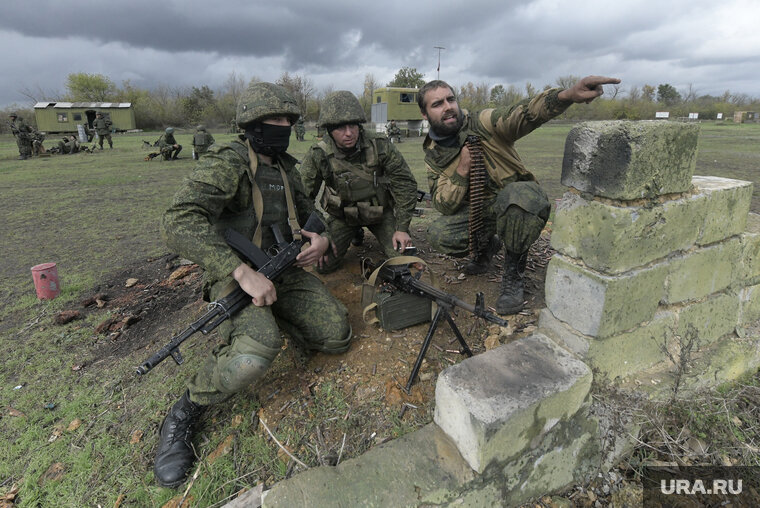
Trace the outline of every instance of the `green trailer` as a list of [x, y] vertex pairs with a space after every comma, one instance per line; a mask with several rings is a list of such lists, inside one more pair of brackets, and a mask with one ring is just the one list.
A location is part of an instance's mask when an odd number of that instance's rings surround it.
[[371, 107], [371, 120], [379, 132], [385, 132], [386, 123], [394, 119], [406, 136], [422, 134], [424, 128], [423, 121], [417, 102], [418, 88], [392, 87], [376, 88], [373, 93], [373, 101]]
[[111, 119], [114, 131], [122, 132], [131, 130], [136, 128], [134, 110], [131, 103], [69, 102], [38, 102], [34, 107], [36, 121], [38, 130], [48, 133], [74, 133], [78, 132], [77, 125], [85, 123], [90, 129], [98, 111], [103, 113], [104, 117]]

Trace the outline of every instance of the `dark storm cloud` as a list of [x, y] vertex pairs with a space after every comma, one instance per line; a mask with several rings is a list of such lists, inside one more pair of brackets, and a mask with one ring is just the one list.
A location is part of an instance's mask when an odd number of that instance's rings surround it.
[[360, 92], [367, 73], [384, 86], [402, 66], [414, 67], [428, 79], [437, 78], [438, 51], [433, 46], [442, 46], [440, 77], [457, 86], [468, 82], [524, 86], [527, 81], [540, 88], [562, 76], [596, 73], [622, 77], [624, 87], [668, 83], [680, 88], [692, 83], [707, 94], [729, 89], [758, 96], [758, 85], [748, 77], [760, 54], [760, 38], [754, 22], [760, 10], [756, 0], [672, 0], [668, 2], [649, 0], [588, 1], [569, 5], [558, 0], [500, 1], [487, 0], [420, 2], [386, 0], [382, 2], [291, 0], [265, 1], [135, 0], [120, 2], [10, 0], [3, 3], [0, 28], [4, 73], [0, 74], [0, 106], [25, 99], [20, 89], [64, 90], [66, 76], [73, 72], [103, 73], [117, 84], [128, 78], [136, 86], [150, 88], [161, 85], [220, 87], [232, 72], [246, 79], [253, 77], [274, 81], [285, 71], [311, 79], [317, 89], [330, 88]]

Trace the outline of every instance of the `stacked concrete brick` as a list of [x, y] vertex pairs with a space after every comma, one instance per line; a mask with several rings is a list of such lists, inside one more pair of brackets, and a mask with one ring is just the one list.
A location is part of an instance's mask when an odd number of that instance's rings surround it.
[[548, 265], [546, 281], [546, 308], [542, 312], [538, 326], [546, 334], [580, 356], [594, 370], [610, 378], [628, 377], [667, 361], [666, 347], [673, 357], [692, 335], [699, 338], [692, 358], [715, 379], [729, 379], [759, 364], [755, 342], [738, 340], [734, 331], [760, 318], [760, 235], [746, 230], [753, 184], [724, 178], [693, 176], [696, 160], [698, 125], [666, 122], [588, 122], [575, 127], [567, 137], [561, 182], [571, 188], [558, 205], [551, 242], [558, 253]]

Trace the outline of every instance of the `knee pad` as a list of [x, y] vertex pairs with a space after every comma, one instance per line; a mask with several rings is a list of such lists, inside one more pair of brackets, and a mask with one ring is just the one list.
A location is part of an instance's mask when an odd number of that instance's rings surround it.
[[249, 354], [239, 354], [223, 361], [217, 368], [215, 383], [219, 391], [226, 393], [234, 393], [258, 381], [265, 373], [271, 363], [272, 362], [260, 356]]
[[324, 343], [322, 347], [322, 351], [329, 354], [338, 354], [346, 352], [348, 350], [352, 336], [352, 328], [349, 323], [347, 333], [343, 338], [339, 339], [329, 339]]

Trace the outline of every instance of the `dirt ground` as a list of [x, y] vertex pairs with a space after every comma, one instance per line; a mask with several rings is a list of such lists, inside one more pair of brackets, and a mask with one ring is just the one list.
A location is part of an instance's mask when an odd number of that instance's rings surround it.
[[[318, 354], [308, 359], [304, 369], [303, 360], [291, 354], [279, 370], [298, 369], [299, 375], [268, 375], [257, 389], [265, 413], [273, 422], [288, 416], [287, 407], [301, 387], [329, 381], [347, 391], [359, 404], [364, 399], [384, 397], [388, 411], [410, 409], [429, 409], [434, 398], [434, 383], [439, 371], [462, 359], [455, 336], [445, 322], [440, 324], [410, 395], [403, 390], [429, 327], [429, 322], [396, 331], [386, 331], [363, 320], [361, 301], [361, 258], [368, 257], [376, 263], [382, 257], [371, 234], [367, 233], [364, 246], [350, 248], [343, 269], [322, 278], [334, 294], [347, 306], [354, 337], [350, 350], [345, 354], [334, 356]], [[116, 274], [108, 281], [95, 288], [79, 309], [80, 313], [99, 312], [101, 308], [111, 310], [111, 317], [100, 322], [95, 331], [98, 338], [85, 363], [116, 362], [141, 351], [148, 355], [166, 343], [173, 334], [185, 328], [205, 312], [207, 304], [201, 300], [201, 270], [176, 256], [168, 254]], [[538, 312], [544, 305], [544, 287], [545, 269], [552, 252], [547, 229], [531, 250], [526, 271], [526, 309], [516, 316], [504, 316], [510, 324], [504, 331], [459, 309], [453, 317], [469, 346], [475, 354], [531, 333], [535, 328]], [[486, 307], [492, 306], [498, 296], [503, 256], [496, 255], [487, 274], [465, 277], [458, 268], [461, 261], [429, 251], [424, 240], [423, 227], [413, 227], [412, 235], [420, 257], [426, 260], [440, 288], [473, 305], [477, 291], [484, 291]], [[207, 340], [199, 333], [187, 341], [181, 350], [186, 351], [194, 342]], [[126, 288], [128, 279], [137, 279], [135, 284]], [[210, 340], [219, 340], [214, 333]]]

